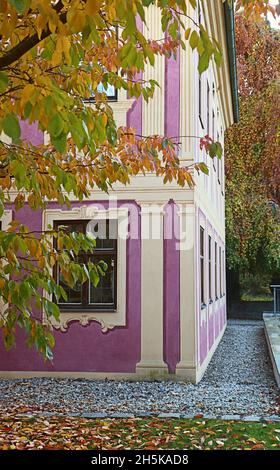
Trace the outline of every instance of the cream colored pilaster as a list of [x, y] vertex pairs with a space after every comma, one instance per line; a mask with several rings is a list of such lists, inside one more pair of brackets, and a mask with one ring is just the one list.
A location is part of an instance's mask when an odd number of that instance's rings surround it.
[[[153, 98], [147, 103], [143, 100], [142, 123], [142, 134], [148, 136], [156, 134], [163, 135], [164, 133], [164, 89], [165, 67], [165, 60], [163, 56], [157, 56], [155, 59], [155, 63], [153, 67], [148, 63], [145, 67], [143, 78], [144, 80], [155, 79], [161, 87], [156, 86]], [[161, 26], [161, 15], [158, 7], [152, 5], [147, 9], [146, 20], [146, 25], [143, 25], [143, 33], [146, 38], [156, 40], [162, 39], [164, 35]]]
[[195, 258], [195, 208], [193, 204], [178, 204], [179, 208], [180, 224], [180, 316], [180, 354], [181, 358], [176, 368], [176, 375], [189, 379], [194, 382], [196, 381], [196, 317], [195, 313], [196, 309], [195, 301], [196, 283], [196, 273], [194, 260]]
[[164, 206], [156, 204], [139, 203], [141, 206], [141, 361], [137, 364], [136, 373], [149, 378], [160, 376], [168, 372], [167, 366], [163, 360], [163, 210]]

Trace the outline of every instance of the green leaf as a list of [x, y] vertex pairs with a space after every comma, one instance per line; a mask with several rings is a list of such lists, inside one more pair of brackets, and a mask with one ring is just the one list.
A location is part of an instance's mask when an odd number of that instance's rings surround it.
[[64, 128], [64, 123], [61, 117], [57, 112], [51, 119], [49, 124], [48, 129], [52, 137], [58, 137], [62, 132]]
[[50, 360], [51, 362], [53, 359], [53, 355], [52, 351], [49, 346], [46, 346], [45, 351], [45, 355], [46, 359]]
[[15, 178], [18, 188], [18, 189], [24, 185], [25, 184], [26, 176], [26, 168], [22, 163], [18, 162], [13, 171], [13, 175]]
[[116, 143], [117, 139], [117, 133], [115, 128], [111, 125], [106, 127], [106, 132], [109, 143], [113, 145]]
[[48, 116], [51, 116], [53, 112], [53, 100], [51, 96], [52, 95], [49, 95], [45, 97], [43, 101], [44, 103], [44, 108]]
[[223, 56], [223, 54], [219, 51], [218, 50], [214, 52], [214, 57], [215, 63], [216, 63], [218, 67], [220, 67], [222, 62]]
[[90, 271], [90, 280], [94, 287], [98, 287], [97, 286], [99, 282], [99, 276], [96, 270], [94, 269]]
[[201, 75], [204, 71], [208, 69], [210, 58], [209, 54], [206, 51], [199, 57], [198, 70], [200, 74]]
[[44, 309], [48, 317], [51, 316], [52, 316], [57, 320], [58, 320], [60, 315], [60, 311], [58, 307], [55, 303], [50, 301], [47, 299], [43, 299], [43, 303]]
[[4, 343], [5, 347], [7, 350], [12, 349], [10, 348], [14, 345], [15, 339], [15, 337], [12, 333], [8, 333], [8, 334], [4, 336]]
[[209, 154], [212, 159], [217, 155], [217, 145], [214, 141], [210, 146], [209, 150]]
[[2, 217], [5, 209], [5, 207], [3, 203], [2, 199], [0, 199], [0, 218]]
[[190, 37], [190, 38], [189, 42], [192, 49], [195, 49], [197, 47], [199, 39], [199, 36], [197, 32], [195, 31], [193, 31]]
[[190, 36], [191, 32], [191, 28], [189, 26], [185, 32], [185, 39], [188, 40]]
[[208, 175], [209, 173], [209, 169], [205, 163], [203, 162], [202, 162], [198, 164], [199, 170], [201, 170], [204, 174]]
[[29, 6], [30, 2], [30, 0], [8, 0], [9, 4], [14, 7], [18, 13], [22, 14]]
[[216, 154], [219, 159], [221, 159], [222, 158], [223, 150], [222, 146], [220, 142], [216, 142]]
[[19, 123], [18, 118], [14, 113], [10, 113], [5, 116], [5, 117], [3, 121], [3, 128], [4, 132], [7, 136], [11, 137], [13, 141], [15, 141], [19, 139], [21, 134], [21, 131]]
[[3, 93], [6, 89], [8, 85], [9, 80], [8, 79], [7, 75], [3, 72], [0, 71], [0, 93]]
[[197, 0], [190, 0], [190, 3], [194, 10], [195, 8], [196, 10], [197, 4]]
[[32, 105], [30, 101], [27, 101], [24, 107], [24, 117], [26, 120], [29, 116], [32, 110]]
[[154, 0], [143, 0], [142, 2], [145, 7], [147, 7], [151, 4], [152, 4]]
[[30, 298], [32, 292], [30, 287], [27, 282], [22, 282], [19, 287], [19, 290], [20, 300], [24, 302]]
[[64, 153], [66, 149], [67, 138], [66, 134], [61, 134], [57, 137], [52, 137], [52, 141], [55, 147], [60, 153]]

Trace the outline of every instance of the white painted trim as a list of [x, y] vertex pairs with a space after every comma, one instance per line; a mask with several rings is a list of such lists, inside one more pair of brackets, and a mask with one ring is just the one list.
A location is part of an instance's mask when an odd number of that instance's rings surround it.
[[3, 230], [7, 230], [11, 221], [12, 221], [12, 210], [4, 210], [4, 212], [0, 220], [2, 223], [2, 228]]
[[[101, 372], [65, 371], [57, 371], [53, 372], [47, 371], [20, 371], [14, 370], [12, 371], [0, 371], [0, 378], [12, 380], [15, 379], [42, 378], [54, 378], [63, 379], [68, 378], [77, 379], [79, 378], [87, 380], [104, 380], [106, 379], [114, 381], [122, 380], [135, 381], [154, 381], [156, 379], [168, 380], [173, 382], [177, 380], [183, 380], [181, 378], [161, 370], [157, 370], [157, 376], [153, 371], [149, 370], [145, 376], [134, 372], [129, 373], [115, 372]], [[194, 378], [193, 382], [195, 382]]]
[[[78, 321], [81, 325], [86, 326], [92, 321], [100, 323], [102, 332], [106, 332], [118, 326], [126, 326], [126, 249], [128, 229], [128, 208], [110, 208], [107, 210], [102, 210], [95, 204], [90, 204], [68, 210], [62, 210], [58, 208], [54, 209], [48, 209], [43, 212], [42, 223], [43, 230], [47, 230], [48, 226], [53, 227], [54, 221], [59, 220], [73, 220], [78, 219], [82, 220], [89, 219], [114, 219], [118, 221], [117, 278], [117, 307], [116, 311], [100, 312], [97, 311], [93, 312], [61, 312], [59, 322], [52, 318], [51, 323], [53, 327], [62, 331], [66, 331], [71, 321]], [[43, 318], [44, 323], [48, 321], [44, 316]]]
[[177, 365], [175, 375], [195, 381], [196, 365], [196, 321], [194, 313], [195, 311], [195, 287], [196, 283], [195, 276], [195, 266], [194, 262], [195, 258], [195, 208], [193, 204], [180, 205], [178, 210], [180, 221], [180, 361]]
[[[143, 80], [146, 81], [152, 79], [156, 80], [160, 87], [155, 86], [154, 97], [147, 102], [143, 99], [142, 112], [142, 130], [144, 136], [157, 135], [164, 135], [164, 100], [165, 78], [165, 61], [164, 57], [159, 55], [155, 57], [154, 67], [148, 62], [145, 67], [143, 75]], [[158, 8], [154, 5], [150, 5], [146, 10], [146, 20], [144, 25], [143, 23], [143, 34], [147, 39], [158, 40], [162, 39], [163, 36], [161, 24], [161, 14]]]
[[[152, 205], [145, 203], [138, 202], [141, 207], [141, 359], [136, 368], [136, 373], [141, 376], [152, 376], [157, 377], [168, 373], [168, 369], [163, 359], [163, 223], [164, 205]], [[148, 236], [148, 227], [154, 227], [153, 223], [158, 231], [156, 238]]]
[[[4, 210], [2, 217], [1, 216], [0, 220], [2, 223], [2, 230], [6, 231], [9, 227], [9, 225], [12, 220], [12, 210]], [[3, 300], [0, 295], [0, 311], [3, 312], [4, 312], [6, 307], [8, 307], [8, 304], [5, 304]]]

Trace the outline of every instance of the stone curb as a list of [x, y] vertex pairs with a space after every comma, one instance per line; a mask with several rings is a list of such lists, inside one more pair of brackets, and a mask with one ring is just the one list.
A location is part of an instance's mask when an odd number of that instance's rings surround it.
[[198, 413], [196, 414], [172, 413], [157, 413], [149, 412], [127, 413], [105, 413], [100, 412], [86, 413], [71, 413], [47, 412], [38, 412], [34, 413], [20, 413], [15, 416], [20, 417], [53, 417], [55, 416], [67, 418], [68, 417], [74, 417], [90, 419], [118, 419], [141, 418], [175, 419], [197, 419], [216, 420], [229, 421], [254, 422], [280, 422], [280, 415], [262, 416], [250, 415], [252, 416], [234, 415], [220, 415], [214, 416], [214, 415]]

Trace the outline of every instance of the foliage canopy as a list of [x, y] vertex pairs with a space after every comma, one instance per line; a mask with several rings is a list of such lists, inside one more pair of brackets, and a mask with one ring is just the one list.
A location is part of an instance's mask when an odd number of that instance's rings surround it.
[[[109, 85], [126, 92], [129, 97], [151, 99], [157, 84], [154, 80], [145, 81], [138, 78], [148, 62], [153, 65], [157, 55], [169, 57], [188, 42], [199, 57], [199, 72], [206, 70], [212, 57], [219, 66], [223, 57], [219, 44], [207, 34], [203, 26], [192, 20], [190, 29], [185, 30], [181, 19], [198, 7], [196, 0], [0, 0], [0, 218], [8, 203], [13, 199], [16, 212], [26, 204], [33, 210], [44, 208], [48, 201], [56, 201], [61, 205], [70, 204], [69, 195], [73, 194], [79, 201], [88, 197], [93, 186], [107, 192], [116, 181], [127, 185], [132, 175], [153, 171], [165, 181], [175, 180], [181, 185], [193, 186], [192, 169], [180, 166], [176, 144], [166, 136], [137, 136], [134, 129], [117, 128], [111, 108], [105, 93], [100, 91], [100, 84], [106, 90]], [[95, 284], [104, 273], [104, 265], [80, 265], [75, 262], [79, 250], [90, 251], [94, 250], [94, 241], [87, 236], [50, 230], [45, 233], [32, 231], [25, 225], [19, 224], [16, 217], [8, 229], [0, 231], [0, 287], [3, 306], [0, 321], [6, 346], [11, 347], [15, 340], [16, 325], [20, 325], [26, 332], [28, 345], [35, 345], [44, 356], [50, 358], [54, 340], [50, 330], [33, 312], [43, 310], [48, 318], [59, 316], [59, 310], [52, 298], [66, 297], [65, 291], [57, 285], [52, 275], [52, 269], [56, 263], [63, 269], [66, 282], [72, 287], [77, 281], [84, 282], [89, 277]], [[141, 31], [141, 21], [145, 22], [146, 9], [152, 5], [158, 9], [162, 24], [163, 39], [159, 41], [145, 39]], [[23, 121], [36, 126], [49, 138], [37, 145], [21, 137], [21, 125]], [[238, 0], [236, 8], [245, 7], [245, 12], [259, 14], [269, 8], [267, 1]], [[201, 143], [212, 156], [221, 154], [221, 147], [216, 143], [205, 138]], [[204, 164], [197, 164], [195, 169], [208, 172]], [[57, 248], [52, 247], [51, 236], [58, 239]], [[94, 96], [94, 103], [89, 104], [87, 100]]]

